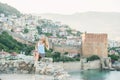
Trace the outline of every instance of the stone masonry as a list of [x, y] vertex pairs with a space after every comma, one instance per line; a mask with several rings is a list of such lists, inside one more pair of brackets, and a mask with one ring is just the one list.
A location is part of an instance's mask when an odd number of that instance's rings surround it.
[[107, 42], [108, 44], [107, 38], [107, 34], [100, 34], [88, 33], [84, 33], [82, 36], [82, 56], [85, 57], [89, 57], [93, 55], [97, 55], [102, 58], [106, 58], [108, 56], [108, 52], [107, 47], [108, 47]]
[[52, 58], [45, 58], [41, 59], [41, 61], [38, 61], [38, 63], [35, 69], [34, 64], [34, 62], [33, 61], [25, 60], [3, 60], [5, 61], [1, 60], [0, 61], [0, 74], [5, 74], [3, 73], [8, 74], [13, 74], [11, 73], [18, 74], [34, 74], [34, 73], [38, 75], [42, 75], [51, 76], [52, 79], [46, 79], [46, 77], [42, 79], [38, 79], [41, 80], [72, 80], [69, 74], [64, 70], [62, 66], [53, 64]]

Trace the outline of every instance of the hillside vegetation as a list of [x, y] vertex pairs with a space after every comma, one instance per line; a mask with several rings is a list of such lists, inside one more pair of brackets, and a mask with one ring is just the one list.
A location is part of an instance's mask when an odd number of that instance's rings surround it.
[[29, 46], [25, 44], [23, 44], [19, 42], [14, 39], [13, 38], [13, 37], [8, 34], [8, 33], [4, 31], [4, 33], [3, 31], [0, 35], [0, 51], [3, 50], [7, 52], [11, 52], [9, 53], [14, 52], [20, 53], [21, 51], [25, 52], [25, 54], [29, 55], [30, 53], [34, 48], [34, 46]]
[[2, 13], [6, 15], [6, 16], [11, 15], [15, 15], [20, 16], [21, 14], [18, 10], [13, 7], [10, 6], [6, 4], [0, 3], [0, 13]]

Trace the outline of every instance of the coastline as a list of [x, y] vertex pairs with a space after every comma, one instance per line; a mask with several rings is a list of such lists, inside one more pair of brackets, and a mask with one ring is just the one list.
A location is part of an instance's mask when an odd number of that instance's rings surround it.
[[[100, 61], [101, 60], [94, 60], [96, 61], [83, 62], [83, 64], [81, 64], [81, 61], [72, 62], [68, 62], [62, 63], [64, 62], [56, 62], [53, 64], [58, 65], [59, 65], [63, 67], [65, 71], [75, 71], [82, 70], [95, 69], [100, 69], [101, 68]], [[83, 65], [83, 69], [82, 67]]]

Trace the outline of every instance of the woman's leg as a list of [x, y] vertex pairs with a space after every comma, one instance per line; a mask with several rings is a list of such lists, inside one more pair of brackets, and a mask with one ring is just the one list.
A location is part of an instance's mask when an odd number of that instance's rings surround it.
[[34, 62], [36, 59], [36, 52], [35, 50], [33, 54], [34, 58]]
[[37, 51], [36, 56], [36, 61], [38, 61], [39, 57], [39, 53]]
[[36, 67], [39, 57], [39, 53], [37, 51], [35, 54], [35, 60], [34, 64]]

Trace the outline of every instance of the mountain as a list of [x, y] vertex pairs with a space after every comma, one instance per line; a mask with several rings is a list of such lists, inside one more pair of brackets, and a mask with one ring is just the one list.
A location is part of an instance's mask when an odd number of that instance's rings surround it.
[[6, 4], [0, 3], [0, 13], [4, 13], [6, 16], [9, 15], [15, 15], [20, 16], [21, 14], [18, 10]]
[[82, 13], [77, 13], [69, 15], [54, 14], [50, 13], [43, 14], [39, 14], [41, 17], [54, 20], [57, 21], [59, 21], [66, 24], [70, 25], [71, 28], [74, 28], [83, 32], [87, 31], [88, 32], [103, 33], [108, 33], [109, 39], [118, 40], [120, 40], [120, 36], [119, 38], [120, 32], [119, 33], [120, 29], [120, 13], [114, 12], [86, 12]]

